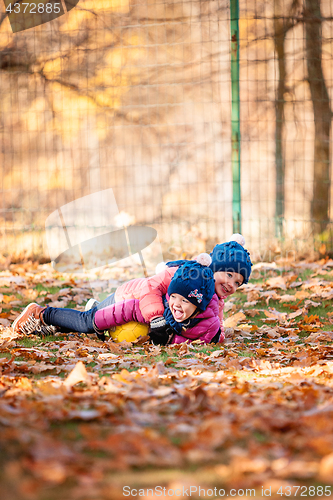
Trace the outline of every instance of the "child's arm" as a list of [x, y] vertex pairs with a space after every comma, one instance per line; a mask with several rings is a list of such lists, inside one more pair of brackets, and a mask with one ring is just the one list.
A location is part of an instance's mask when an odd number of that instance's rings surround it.
[[150, 322], [155, 318], [163, 316], [164, 308], [162, 297], [166, 294], [172, 278], [177, 269], [178, 268], [173, 267], [167, 268], [163, 271], [147, 279], [141, 289], [139, 300], [141, 313], [145, 319], [145, 322]]
[[95, 324], [99, 330], [106, 330], [114, 326], [122, 325], [131, 321], [134, 321], [142, 323], [146, 323], [145, 319], [141, 313], [139, 305], [139, 300], [135, 299], [131, 299], [129, 300], [121, 301], [99, 310], [95, 313], [94, 320]]

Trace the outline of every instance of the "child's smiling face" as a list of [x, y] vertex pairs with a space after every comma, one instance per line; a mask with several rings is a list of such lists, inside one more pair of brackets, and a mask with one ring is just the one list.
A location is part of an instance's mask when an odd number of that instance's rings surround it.
[[182, 322], [189, 318], [196, 310], [196, 306], [190, 302], [184, 297], [182, 295], [175, 293], [171, 293], [169, 300], [169, 307], [176, 322]]
[[234, 294], [238, 287], [242, 285], [244, 279], [242, 275], [238, 273], [230, 271], [222, 271], [214, 273], [215, 285], [215, 291], [219, 298], [224, 297]]

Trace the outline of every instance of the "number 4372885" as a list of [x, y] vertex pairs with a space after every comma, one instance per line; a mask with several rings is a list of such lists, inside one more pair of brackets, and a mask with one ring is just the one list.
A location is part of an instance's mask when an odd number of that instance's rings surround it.
[[6, 9], [6, 12], [13, 13], [31, 13], [29, 14], [38, 13], [60, 13], [60, 3], [37, 3], [39, 4], [33, 3], [26, 3], [10, 3]]
[[290, 486], [280, 487], [276, 494], [283, 496], [322, 496], [329, 496], [332, 494], [331, 490], [331, 486], [298, 486], [292, 485], [294, 486]]

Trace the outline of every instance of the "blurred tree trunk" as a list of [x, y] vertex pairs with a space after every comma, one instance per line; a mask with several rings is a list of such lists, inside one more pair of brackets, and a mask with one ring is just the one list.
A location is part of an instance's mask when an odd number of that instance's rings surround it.
[[285, 207], [285, 163], [283, 137], [285, 121], [284, 111], [285, 103], [285, 94], [287, 90], [286, 83], [285, 39], [289, 30], [295, 25], [295, 21], [293, 17], [299, 5], [299, 0], [293, 0], [288, 17], [286, 17], [285, 3], [280, 0], [274, 0], [274, 45], [278, 63], [279, 76], [276, 94], [275, 105], [275, 119], [276, 123], [275, 134], [275, 153], [276, 175], [276, 206], [275, 204], [276, 237], [281, 238], [283, 235], [283, 222]]
[[314, 116], [315, 133], [314, 144], [314, 179], [313, 196], [311, 204], [311, 215], [314, 232], [317, 233], [324, 231], [327, 226], [329, 218], [329, 199], [330, 177], [330, 134], [332, 114], [331, 110], [329, 97], [323, 73], [322, 62], [322, 29], [321, 0], [305, 0], [305, 10], [304, 14], [306, 43], [306, 50], [308, 77]]

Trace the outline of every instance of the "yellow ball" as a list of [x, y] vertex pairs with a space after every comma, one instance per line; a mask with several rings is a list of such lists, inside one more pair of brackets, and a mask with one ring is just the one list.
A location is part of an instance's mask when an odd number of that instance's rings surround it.
[[149, 325], [132, 321], [132, 322], [127, 323], [116, 327], [115, 331], [109, 331], [110, 335], [114, 342], [119, 342], [124, 341], [131, 342], [135, 341], [138, 337], [148, 335]]

